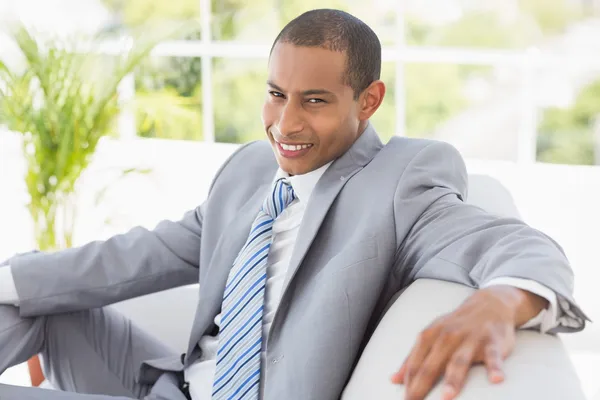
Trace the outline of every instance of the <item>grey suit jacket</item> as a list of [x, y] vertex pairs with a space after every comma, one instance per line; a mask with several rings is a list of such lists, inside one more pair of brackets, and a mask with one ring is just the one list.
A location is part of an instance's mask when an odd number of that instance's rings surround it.
[[[281, 301], [265, 344], [268, 362], [263, 368], [264, 399], [338, 399], [360, 354], [391, 296], [418, 278], [430, 278], [457, 282], [474, 288], [495, 277], [505, 276], [531, 279], [543, 284], [571, 303], [572, 309], [580, 318], [586, 318], [572, 298], [573, 273], [561, 249], [550, 238], [515, 219], [500, 219], [464, 202], [468, 175], [458, 151], [446, 143], [396, 137], [384, 146], [370, 125], [348, 152], [335, 161], [318, 182], [308, 203], [288, 270]], [[141, 366], [139, 379], [152, 383], [163, 370], [180, 370], [198, 359], [200, 352], [197, 343], [202, 336], [214, 332], [213, 319], [219, 311], [228, 273], [249, 232], [251, 224], [270, 189], [277, 165], [269, 143], [256, 141], [239, 149], [225, 164], [216, 176], [206, 201], [177, 222], [163, 221], [153, 231], [137, 228], [108, 240], [53, 254], [35, 254], [17, 257], [11, 262], [23, 317], [97, 307], [177, 286], [200, 282], [199, 301], [187, 352], [182, 363], [180, 358], [147, 361]]]

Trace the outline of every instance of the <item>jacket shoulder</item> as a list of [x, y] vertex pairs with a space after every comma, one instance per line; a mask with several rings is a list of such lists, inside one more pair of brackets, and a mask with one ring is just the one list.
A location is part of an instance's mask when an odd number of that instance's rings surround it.
[[422, 151], [424, 150], [449, 154], [462, 158], [456, 148], [449, 143], [437, 140], [420, 138], [412, 138], [395, 136], [391, 138], [384, 148], [391, 152], [400, 153], [410, 158], [414, 157]]
[[271, 180], [277, 169], [277, 163], [271, 147], [268, 141], [262, 141], [256, 141], [245, 144], [238, 148], [222, 165], [216, 174], [211, 185], [209, 193], [221, 186], [226, 185], [235, 184], [241, 186], [246, 182], [253, 181], [256, 185], [256, 181], [268, 176]]

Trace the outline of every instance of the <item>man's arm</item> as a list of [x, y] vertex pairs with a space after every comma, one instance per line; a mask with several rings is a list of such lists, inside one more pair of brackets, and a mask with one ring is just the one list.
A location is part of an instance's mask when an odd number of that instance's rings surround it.
[[[570, 323], [559, 328], [564, 331], [575, 331], [583, 329], [586, 317], [572, 299], [573, 274], [568, 262], [560, 247], [547, 236], [516, 219], [495, 217], [476, 207], [465, 203], [467, 184], [466, 168], [458, 152], [448, 144], [433, 142], [421, 151], [406, 169], [395, 202], [396, 215], [416, 214], [420, 216], [408, 232], [397, 232], [397, 237], [407, 237], [399, 246], [396, 259], [396, 273], [406, 284], [420, 278], [447, 280], [482, 289], [477, 292], [457, 310], [435, 322], [425, 331], [398, 373], [392, 378], [396, 382], [406, 384], [408, 399], [423, 399], [439, 375], [445, 375], [449, 386], [447, 398], [453, 398], [459, 392], [470, 365], [475, 362], [486, 362], [493, 383], [501, 380], [501, 362], [512, 350], [515, 329], [529, 322], [554, 300], [517, 287], [492, 284], [499, 279], [509, 278], [534, 282], [548, 289], [570, 309]], [[561, 306], [557, 313], [565, 314], [568, 310]]]
[[[394, 201], [397, 218], [410, 214], [420, 215], [415, 224], [406, 232], [397, 232], [397, 237], [405, 237], [404, 241], [398, 244], [396, 259], [396, 274], [407, 284], [419, 278], [428, 278], [452, 281], [474, 287], [484, 287], [499, 278], [516, 278], [535, 282], [550, 290], [561, 299], [568, 302], [578, 324], [565, 327], [565, 331], [583, 330], [585, 317], [573, 299], [573, 273], [568, 261], [559, 245], [543, 233], [530, 227], [518, 219], [496, 217], [475, 206], [465, 203], [467, 188], [467, 174], [465, 165], [458, 152], [450, 145], [440, 142], [432, 142], [419, 153], [406, 168], [399, 186], [403, 188]], [[560, 307], [559, 314], [565, 311]]]
[[124, 234], [115, 236], [105, 241], [96, 241], [80, 247], [52, 253], [30, 253], [14, 257], [8, 261], [15, 283], [21, 315], [26, 317], [93, 308], [167, 289], [197, 282], [203, 214], [203, 206], [189, 212], [179, 222], [163, 221], [153, 230], [137, 227]]
[[[50, 254], [32, 253], [16, 256], [3, 264], [10, 264], [17, 291], [21, 316], [25, 317], [80, 310], [103, 306], [124, 300], [183, 285], [197, 283], [203, 220], [206, 203], [186, 213], [180, 221], [163, 221], [153, 230], [137, 227], [122, 235], [115, 236], [105, 241], [96, 241], [81, 247]], [[223, 163], [215, 175], [209, 190], [209, 198], [213, 187], [223, 171], [238, 154], [251, 147], [255, 141], [240, 147]]]

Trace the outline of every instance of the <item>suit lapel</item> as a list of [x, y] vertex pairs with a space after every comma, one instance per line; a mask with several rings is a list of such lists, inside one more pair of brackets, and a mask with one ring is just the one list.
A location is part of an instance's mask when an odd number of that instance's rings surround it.
[[[327, 213], [348, 179], [339, 173], [328, 173], [333, 166], [331, 166], [320, 179], [311, 196], [307, 205], [306, 210], [301, 223], [284, 282], [283, 289], [283, 294], [289, 285], [307, 253]], [[359, 168], [350, 175], [358, 172]]]
[[[213, 254], [213, 258], [209, 264], [211, 268], [208, 272], [209, 276], [206, 277], [205, 281], [210, 282], [217, 282], [224, 288], [231, 268], [235, 259], [247, 240], [252, 224], [256, 218], [263, 203], [270, 190], [271, 183], [263, 183], [240, 209], [236, 211], [235, 217], [229, 225], [224, 230], [217, 244]], [[217, 276], [212, 275], [217, 274]]]
[[382, 148], [382, 143], [370, 123], [363, 133], [351, 148], [341, 157], [334, 162], [323, 175], [315, 187], [309, 200], [299, 230], [282, 290], [283, 296], [306, 255], [326, 216], [333, 203], [344, 186], [352, 176], [361, 170], [377, 153]]

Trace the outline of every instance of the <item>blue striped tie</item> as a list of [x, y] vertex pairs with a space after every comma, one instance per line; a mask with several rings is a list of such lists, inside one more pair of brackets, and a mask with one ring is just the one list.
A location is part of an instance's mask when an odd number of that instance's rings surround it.
[[267, 197], [252, 226], [248, 239], [238, 255], [230, 272], [225, 289], [221, 312], [221, 322], [216, 371], [213, 386], [212, 400], [259, 399], [260, 368], [262, 344], [262, 319], [264, 307], [264, 296], [267, 277], [267, 259], [272, 240], [272, 227], [275, 220], [295, 198], [292, 187], [282, 178], [275, 182], [272, 194]]

